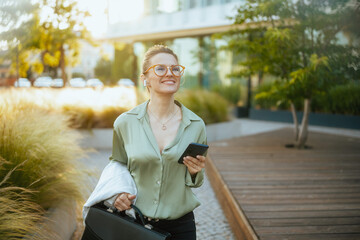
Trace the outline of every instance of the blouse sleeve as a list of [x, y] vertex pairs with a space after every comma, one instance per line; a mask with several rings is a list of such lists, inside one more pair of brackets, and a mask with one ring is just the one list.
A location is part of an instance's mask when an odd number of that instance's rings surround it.
[[128, 160], [126, 152], [124, 146], [124, 142], [122, 137], [114, 127], [113, 134], [113, 138], [112, 155], [110, 156], [110, 160], [114, 160], [124, 164], [127, 165], [127, 160]]

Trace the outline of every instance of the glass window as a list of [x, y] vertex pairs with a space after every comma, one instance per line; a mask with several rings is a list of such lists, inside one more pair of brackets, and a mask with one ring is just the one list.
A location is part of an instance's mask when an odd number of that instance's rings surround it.
[[199, 46], [197, 38], [180, 38], [174, 40], [172, 45], [169, 45], [178, 56], [180, 64], [186, 67], [184, 77], [183, 76], [184, 83], [184, 87], [194, 87], [200, 85], [199, 74], [200, 70], [199, 51]]
[[181, 0], [173, 0], [172, 1], [166, 0], [159, 0], [157, 9], [159, 13], [171, 13], [175, 12], [180, 11]]
[[196, 6], [196, 0], [189, 0], [189, 8], [195, 8]]
[[213, 0], [206, 0], [206, 6], [208, 6], [213, 5], [215, 1]]

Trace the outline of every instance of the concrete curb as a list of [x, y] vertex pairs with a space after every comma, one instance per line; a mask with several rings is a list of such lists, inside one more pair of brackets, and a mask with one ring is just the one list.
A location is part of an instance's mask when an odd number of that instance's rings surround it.
[[[81, 147], [85, 148], [108, 149], [112, 148], [112, 137], [113, 131], [110, 127], [106, 129], [79, 130], [78, 130], [83, 137], [81, 143], [80, 142]], [[226, 139], [237, 137], [242, 135], [241, 126], [241, 122], [238, 120], [231, 121], [222, 123], [212, 124], [206, 126], [208, 142], [216, 141]]]
[[[285, 127], [292, 128], [294, 124], [287, 123], [283, 123], [263, 121], [256, 120], [242, 119], [236, 119], [227, 122], [211, 124], [206, 126], [207, 135], [207, 139], [209, 143], [210, 142], [233, 138], [242, 136], [246, 136], [264, 132], [273, 131]], [[113, 131], [110, 127], [106, 129], [78, 130], [83, 137], [83, 138], [80, 144], [82, 148], [110, 149], [112, 148], [112, 137]], [[360, 138], [360, 130], [353, 130], [336, 128], [312, 126], [309, 126], [309, 130], [319, 132]]]
[[[72, 200], [65, 200], [56, 207], [50, 209], [46, 212], [45, 216], [45, 220], [39, 224], [39, 229], [47, 234], [47, 239], [62, 240], [70, 240], [77, 227], [77, 221], [76, 210], [76, 201]], [[29, 235], [24, 238], [28, 239], [39, 239], [40, 237], [35, 234], [33, 235]]]

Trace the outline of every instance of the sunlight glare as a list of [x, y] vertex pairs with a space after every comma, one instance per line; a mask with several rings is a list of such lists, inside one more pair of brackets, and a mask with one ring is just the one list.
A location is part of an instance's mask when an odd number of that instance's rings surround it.
[[[109, 0], [105, 1], [91, 0], [77, 0], [79, 8], [89, 12], [91, 16], [86, 18], [83, 22], [84, 24], [94, 37], [102, 37], [106, 33], [107, 29], [107, 24], [113, 24], [119, 22], [123, 22], [130, 21], [134, 20], [138, 18], [142, 15], [144, 11], [144, 7], [143, 0], [134, 0], [130, 1], [126, 0]], [[109, 11], [107, 11], [108, 4], [109, 4]]]

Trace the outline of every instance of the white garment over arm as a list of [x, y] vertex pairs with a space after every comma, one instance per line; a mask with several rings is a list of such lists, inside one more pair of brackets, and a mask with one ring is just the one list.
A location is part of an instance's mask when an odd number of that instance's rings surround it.
[[90, 207], [100, 202], [111, 198], [120, 193], [124, 192], [129, 193], [135, 195], [137, 194], [137, 189], [134, 181], [127, 168], [127, 166], [119, 162], [111, 160], [104, 169], [96, 186], [94, 190], [86, 202], [83, 207], [83, 220], [85, 221], [87, 215]]

